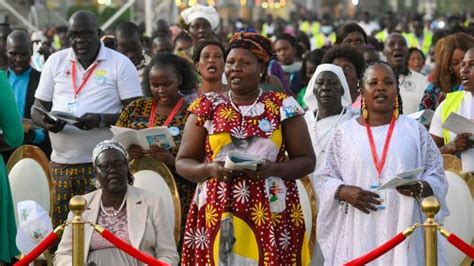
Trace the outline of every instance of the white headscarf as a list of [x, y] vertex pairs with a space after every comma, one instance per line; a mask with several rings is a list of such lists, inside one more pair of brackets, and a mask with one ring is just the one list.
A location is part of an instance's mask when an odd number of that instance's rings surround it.
[[198, 18], [202, 18], [206, 20], [210, 23], [212, 29], [215, 30], [219, 25], [219, 15], [214, 7], [210, 6], [206, 6], [198, 4], [195, 5], [181, 12], [180, 16], [182, 16], [186, 25], [188, 25], [193, 21]]
[[344, 74], [342, 68], [336, 65], [332, 64], [322, 64], [317, 67], [315, 72], [309, 82], [306, 91], [304, 98], [305, 103], [312, 112], [318, 109], [318, 102], [316, 97], [313, 92], [313, 89], [315, 85], [316, 79], [321, 72], [329, 71], [335, 74], [338, 78], [344, 90], [344, 93], [341, 98], [341, 103], [343, 107], [350, 107], [352, 104], [352, 99], [350, 94], [349, 87]]
[[116, 141], [112, 140], [104, 140], [96, 145], [92, 153], [92, 162], [95, 167], [96, 160], [97, 158], [103, 151], [111, 149], [117, 150], [122, 153], [125, 158], [128, 158], [128, 154], [126, 150], [123, 146], [123, 145]]

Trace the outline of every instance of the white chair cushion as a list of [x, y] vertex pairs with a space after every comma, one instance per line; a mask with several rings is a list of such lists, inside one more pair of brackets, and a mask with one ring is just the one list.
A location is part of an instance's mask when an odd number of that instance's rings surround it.
[[35, 201], [44, 209], [49, 213], [50, 205], [50, 196], [49, 185], [47, 180], [47, 176], [42, 167], [35, 160], [28, 158], [24, 158], [16, 163], [9, 173], [9, 179], [14, 207], [16, 223], [18, 225], [17, 203], [26, 200], [31, 200]]
[[175, 212], [172, 195], [167, 184], [160, 174], [151, 170], [142, 170], [134, 174], [135, 179], [134, 183], [134, 187], [140, 188], [151, 191], [160, 195], [163, 199], [166, 210], [167, 215], [172, 229], [175, 227]]

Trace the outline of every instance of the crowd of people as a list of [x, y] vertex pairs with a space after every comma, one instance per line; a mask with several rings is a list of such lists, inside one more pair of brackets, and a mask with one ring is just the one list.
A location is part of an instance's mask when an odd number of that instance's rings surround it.
[[[40, 147], [50, 160], [49, 169], [55, 192], [51, 217], [54, 228], [68, 220], [68, 203], [73, 195], [84, 195], [89, 205], [83, 218], [101, 225], [139, 250], [172, 265], [265, 265], [340, 265], [371, 250], [413, 224], [424, 220], [418, 201], [433, 195], [441, 202], [441, 210], [436, 218], [440, 221], [450, 214], [445, 201], [448, 187], [444, 172], [442, 154], [452, 154], [461, 158], [464, 171], [474, 173], [474, 142], [472, 132], [452, 133], [442, 126], [452, 112], [474, 121], [474, 22], [463, 21], [461, 17], [450, 17], [446, 28], [441, 29], [415, 15], [408, 25], [398, 23], [393, 12], [384, 13], [382, 27], [365, 12], [360, 22], [346, 22], [335, 27], [327, 14], [319, 20], [302, 18], [297, 23], [283, 24], [269, 16], [255, 29], [239, 20], [232, 35], [219, 32], [220, 16], [215, 8], [198, 4], [181, 12], [177, 26], [158, 19], [152, 36], [145, 37], [137, 25], [130, 21], [119, 23], [112, 32], [102, 33], [94, 13], [81, 10], [71, 15], [68, 27], [59, 27], [51, 41], [43, 35], [0, 25], [0, 67], [1, 107], [0, 114], [0, 148], [6, 162], [17, 145], [28, 144]], [[162, 195], [134, 187], [129, 162], [145, 158], [166, 164], [174, 176], [181, 205], [180, 237], [176, 239], [165, 210]], [[19, 254], [15, 244], [16, 231], [11, 192], [3, 161], [0, 178], [0, 265], [12, 263]], [[85, 258], [88, 265], [143, 265], [139, 261], [120, 250], [89, 228], [85, 232]], [[146, 147], [136, 144], [125, 146], [114, 139], [111, 126], [135, 129], [166, 127], [176, 145], [167, 149], [155, 142]], [[376, 265], [424, 265], [422, 236], [418, 231], [413, 237], [377, 260]], [[317, 195], [316, 244], [311, 247], [296, 181], [308, 175]], [[72, 232], [68, 226], [55, 250], [54, 265], [72, 265]], [[255, 169], [231, 170], [224, 163], [230, 152], [250, 154], [260, 162]], [[376, 192], [376, 188], [398, 174], [421, 168], [416, 183]], [[424, 110], [435, 112], [431, 123], [423, 124], [410, 116]], [[75, 117], [73, 122], [52, 117], [49, 112], [66, 113]], [[439, 264], [447, 265], [444, 243], [440, 241]]]

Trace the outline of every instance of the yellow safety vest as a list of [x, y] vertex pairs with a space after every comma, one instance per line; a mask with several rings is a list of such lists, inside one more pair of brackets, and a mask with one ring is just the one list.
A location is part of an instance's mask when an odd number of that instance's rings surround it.
[[333, 31], [328, 37], [321, 33], [316, 34], [313, 38], [315, 46], [315, 47], [311, 49], [318, 49], [323, 47], [327, 38], [330, 40], [331, 44], [334, 44], [336, 40], [336, 35]]
[[424, 34], [423, 42], [420, 46], [419, 40], [414, 33], [403, 33], [403, 35], [406, 39], [407, 41], [408, 47], [415, 47], [421, 50], [424, 54], [426, 56], [429, 52], [431, 46], [432, 40], [432, 33], [429, 31], [425, 31]]
[[313, 22], [312, 22], [311, 26], [311, 30], [312, 36], [316, 36], [320, 31], [320, 23], [316, 21], [315, 21]]
[[308, 35], [310, 34], [310, 31], [311, 25], [309, 21], [305, 20], [306, 21], [302, 21], [299, 26], [299, 29], [302, 33], [303, 32]]
[[[445, 99], [442, 104], [443, 104], [440, 114], [441, 118], [441, 122], [444, 123], [448, 117], [450, 113], [454, 112], [458, 113], [462, 104], [464, 97], [464, 91], [456, 91], [458, 92], [454, 92], [448, 93]], [[444, 141], [444, 144], [448, 144], [450, 141], [450, 131], [445, 129], [443, 129], [442, 133]]]
[[388, 32], [385, 28], [383, 31], [378, 32], [375, 36], [376, 39], [383, 43], [384, 43], [385, 40], [388, 36]]

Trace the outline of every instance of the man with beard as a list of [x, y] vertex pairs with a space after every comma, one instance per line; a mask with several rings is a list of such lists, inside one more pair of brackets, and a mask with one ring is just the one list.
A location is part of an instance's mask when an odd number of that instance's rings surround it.
[[[105, 47], [99, 38], [97, 19], [93, 13], [81, 10], [73, 14], [70, 19], [68, 37], [72, 47], [57, 52], [50, 56], [45, 64], [35, 96], [36, 100], [34, 104], [38, 109], [34, 108], [32, 115], [34, 122], [49, 131], [53, 151], [51, 157], [50, 168], [56, 195], [56, 199], [53, 214], [53, 223], [55, 227], [60, 224], [67, 218], [68, 210], [68, 201], [74, 195], [81, 195], [94, 190], [93, 182], [94, 176], [90, 154], [97, 143], [112, 138], [112, 134], [108, 126], [114, 125], [123, 107], [142, 95], [138, 73], [132, 62], [125, 56], [111, 49]], [[66, 112], [68, 116], [74, 118], [66, 124], [65, 120], [52, 118], [40, 110]]]
[[[20, 115], [23, 119], [24, 131], [24, 143], [39, 146], [49, 158], [51, 151], [51, 146], [48, 137], [43, 128], [34, 127], [31, 118], [31, 110], [34, 100], [34, 95], [38, 85], [41, 73], [36, 70], [30, 65], [32, 53], [32, 43], [27, 31], [16, 30], [8, 35], [6, 42], [6, 52], [8, 64], [8, 68], [6, 72], [9, 82], [13, 91]], [[14, 150], [2, 153], [6, 163]]]
[[386, 40], [384, 47], [384, 56], [386, 57], [386, 61], [394, 68], [398, 76], [398, 80], [403, 106], [403, 114], [410, 114], [416, 112], [423, 96], [424, 91], [428, 84], [427, 78], [421, 74], [408, 68], [408, 49], [406, 39], [399, 33], [391, 33]]

